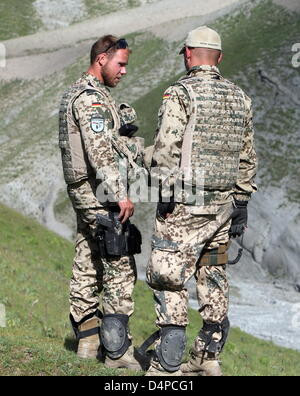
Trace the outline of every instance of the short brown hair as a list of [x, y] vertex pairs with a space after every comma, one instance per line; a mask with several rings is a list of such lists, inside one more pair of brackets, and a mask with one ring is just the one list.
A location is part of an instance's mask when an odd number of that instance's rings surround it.
[[101, 37], [98, 41], [93, 44], [90, 57], [91, 65], [94, 63], [98, 55], [102, 53], [107, 53], [110, 57], [115, 53], [116, 53], [118, 49], [127, 49], [130, 55], [132, 53], [131, 49], [128, 48], [128, 44], [125, 38], [118, 38], [114, 36], [110, 35], [106, 35], [106, 36]]
[[[118, 38], [112, 35], [107, 35], [98, 39], [93, 45], [91, 49], [90, 57], [90, 61], [92, 65], [95, 61], [98, 55], [104, 52], [106, 52], [107, 49], [118, 41]], [[117, 49], [113, 47], [108, 51], [111, 52], [115, 52]]]

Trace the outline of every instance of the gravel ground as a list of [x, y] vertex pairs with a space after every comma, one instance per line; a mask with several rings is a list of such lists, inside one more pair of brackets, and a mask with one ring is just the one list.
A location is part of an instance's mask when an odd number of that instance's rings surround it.
[[44, 25], [48, 29], [56, 29], [69, 26], [70, 24], [83, 18], [87, 15], [84, 0], [36, 0], [33, 4]]

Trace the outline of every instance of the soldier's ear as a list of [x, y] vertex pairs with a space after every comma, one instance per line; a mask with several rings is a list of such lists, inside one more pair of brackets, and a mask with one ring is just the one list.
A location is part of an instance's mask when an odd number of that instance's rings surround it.
[[218, 60], [218, 64], [220, 64], [222, 62], [223, 58], [223, 52], [220, 52], [220, 54]]
[[97, 56], [96, 60], [96, 64], [97, 63], [101, 66], [105, 65], [107, 61], [107, 53], [101, 53]]
[[191, 48], [187, 47], [185, 47], [185, 48], [185, 57], [188, 59], [192, 58], [191, 57], [191, 51], [192, 53]]

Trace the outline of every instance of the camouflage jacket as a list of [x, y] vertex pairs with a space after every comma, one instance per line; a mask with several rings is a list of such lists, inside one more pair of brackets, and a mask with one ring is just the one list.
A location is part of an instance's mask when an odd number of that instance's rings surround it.
[[141, 154], [140, 142], [135, 141], [139, 138], [129, 138], [119, 135], [119, 127], [126, 123], [132, 123], [136, 117], [135, 111], [128, 104], [117, 105], [113, 99], [108, 88], [92, 75], [84, 73], [82, 77], [66, 91], [61, 102], [60, 117], [60, 144], [65, 178], [68, 185], [68, 192], [74, 207], [78, 209], [101, 207], [96, 191], [100, 184], [114, 202], [119, 202], [127, 196], [127, 186], [125, 178], [126, 166], [120, 164], [120, 159], [128, 159], [130, 163], [137, 161]]
[[[192, 82], [197, 85], [197, 78], [200, 84], [207, 80], [213, 88], [211, 92], [204, 91], [203, 98], [200, 98], [205, 104], [209, 110], [205, 118], [201, 118], [200, 113], [196, 115], [196, 127], [193, 132], [199, 141], [199, 156], [203, 155], [203, 149], [201, 152], [201, 136], [210, 131], [217, 131], [224, 128], [221, 132], [224, 137], [226, 127], [222, 125], [227, 123], [228, 136], [231, 130], [228, 120], [232, 120], [232, 125], [239, 125], [234, 119], [238, 113], [242, 114], [239, 146], [234, 182], [230, 188], [210, 188], [210, 192], [204, 190], [204, 204], [209, 205], [221, 204], [231, 201], [233, 196], [240, 200], [248, 200], [253, 192], [257, 189], [253, 179], [256, 173], [257, 162], [253, 139], [254, 135], [252, 116], [251, 100], [244, 94], [242, 90], [227, 80], [222, 78], [217, 67], [211, 66], [199, 66], [191, 69], [188, 74], [166, 90], [158, 115], [158, 127], [156, 133], [152, 158], [152, 173], [156, 174], [154, 169], [163, 168], [172, 170], [181, 168], [184, 148], [183, 144], [190, 121], [194, 116], [194, 108], [191, 104], [192, 99], [185, 86]], [[238, 92], [240, 105], [243, 111], [232, 110], [232, 104], [228, 102], [227, 92], [221, 89], [216, 95], [213, 79], [222, 79], [231, 90], [230, 95], [234, 92]], [[213, 111], [218, 105], [220, 109], [217, 121]], [[213, 148], [217, 147], [216, 134], [210, 139], [215, 143]], [[220, 148], [214, 154], [221, 156], [222, 152]], [[192, 159], [198, 153], [192, 152]], [[201, 163], [206, 164], [207, 156]], [[212, 125], [214, 129], [205, 127]], [[233, 134], [233, 142], [237, 139]], [[225, 101], [223, 106], [220, 101]], [[172, 184], [171, 178], [168, 184]], [[192, 161], [191, 168], [194, 165]]]

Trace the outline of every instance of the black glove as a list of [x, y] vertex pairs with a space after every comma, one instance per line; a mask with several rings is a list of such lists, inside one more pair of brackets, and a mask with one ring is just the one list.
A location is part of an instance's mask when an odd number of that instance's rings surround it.
[[138, 128], [137, 126], [130, 124], [125, 124], [120, 127], [119, 132], [120, 136], [126, 136], [130, 138], [137, 132]]
[[229, 236], [234, 238], [242, 235], [244, 232], [247, 226], [248, 215], [247, 204], [248, 206], [248, 201], [241, 201], [235, 200], [235, 207], [234, 211], [232, 215], [232, 222], [231, 226], [229, 230]]
[[160, 202], [157, 206], [157, 217], [162, 217], [160, 218], [166, 219], [166, 216], [169, 212], [169, 214], [173, 213], [173, 212], [175, 208], [175, 202], [171, 202], [165, 203]]

